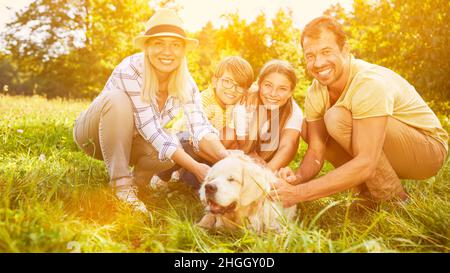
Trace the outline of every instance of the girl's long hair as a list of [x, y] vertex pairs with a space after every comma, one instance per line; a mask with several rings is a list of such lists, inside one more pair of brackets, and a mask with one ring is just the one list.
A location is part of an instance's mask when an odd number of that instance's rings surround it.
[[[266, 151], [260, 148], [264, 144], [259, 132], [262, 127], [268, 118], [262, 119], [259, 113], [259, 107], [264, 107], [259, 94], [261, 91], [254, 93], [250, 93], [245, 97], [244, 102], [247, 109], [252, 109], [254, 119], [246, 125], [249, 126], [248, 135], [244, 141], [239, 141], [239, 147], [246, 153], [256, 152], [262, 158], [267, 162], [273, 157], [277, 149]], [[291, 91], [293, 92], [297, 82], [295, 71], [291, 64], [289, 62], [280, 60], [273, 60], [266, 63], [261, 70], [257, 81], [260, 91], [261, 89], [261, 85], [266, 76], [272, 73], [279, 73], [285, 75], [289, 80], [291, 84]], [[279, 121], [277, 134], [279, 139], [282, 131], [287, 121], [293, 113], [292, 104], [292, 96], [287, 102], [276, 111], [271, 112], [277, 116], [272, 116], [269, 120], [269, 133], [273, 127], [277, 128], [271, 124], [271, 120]], [[269, 115], [262, 115], [266, 117]]]

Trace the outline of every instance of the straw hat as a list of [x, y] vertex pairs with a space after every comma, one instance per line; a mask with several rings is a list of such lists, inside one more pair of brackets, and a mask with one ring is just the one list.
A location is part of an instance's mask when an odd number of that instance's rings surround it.
[[149, 19], [145, 25], [145, 31], [140, 35], [134, 38], [134, 44], [141, 49], [145, 49], [145, 43], [149, 38], [154, 37], [168, 36], [182, 38], [185, 42], [185, 47], [187, 52], [195, 48], [198, 44], [198, 40], [187, 37], [181, 20], [173, 9], [163, 8], [153, 14], [153, 16]]

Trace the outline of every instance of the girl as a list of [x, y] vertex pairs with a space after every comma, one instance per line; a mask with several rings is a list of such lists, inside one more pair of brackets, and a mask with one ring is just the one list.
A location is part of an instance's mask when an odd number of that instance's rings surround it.
[[243, 105], [237, 106], [234, 116], [234, 122], [227, 130], [225, 134], [225, 140], [221, 141], [227, 148], [237, 148], [242, 150], [275, 172], [281, 168], [287, 166], [294, 157], [297, 152], [302, 124], [302, 111], [292, 97], [297, 81], [294, 69], [291, 64], [285, 61], [277, 60], [272, 60], [265, 64], [261, 70], [257, 81], [252, 88], [254, 92], [250, 92]]

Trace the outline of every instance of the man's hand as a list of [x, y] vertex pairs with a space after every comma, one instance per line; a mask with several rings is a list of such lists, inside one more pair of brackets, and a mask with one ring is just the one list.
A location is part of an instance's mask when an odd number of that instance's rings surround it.
[[298, 186], [295, 186], [288, 183], [284, 180], [283, 179], [279, 179], [277, 183], [273, 184], [271, 190], [269, 194], [269, 198], [273, 201], [280, 201], [285, 208], [295, 205], [300, 202], [299, 197]]
[[293, 185], [296, 185], [300, 183], [300, 182], [298, 179], [298, 178], [292, 170], [292, 169], [288, 167], [283, 167], [285, 168], [281, 168], [277, 173], [278, 177]]

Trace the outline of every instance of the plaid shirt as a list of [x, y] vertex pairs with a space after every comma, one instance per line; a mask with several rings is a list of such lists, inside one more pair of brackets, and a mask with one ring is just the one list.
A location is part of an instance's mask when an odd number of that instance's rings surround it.
[[168, 96], [161, 113], [160, 113], [155, 97], [150, 104], [141, 100], [141, 87], [143, 82], [144, 60], [144, 53], [138, 53], [124, 59], [114, 70], [106, 84], [102, 92], [126, 92], [130, 99], [134, 110], [135, 124], [137, 130], [143, 138], [151, 144], [158, 152], [158, 157], [160, 161], [171, 160], [173, 154], [181, 145], [176, 135], [170, 133], [163, 127], [176, 117], [182, 107], [184, 114], [184, 118], [195, 148], [197, 151], [199, 148], [199, 142], [207, 134], [212, 133], [218, 136], [218, 132], [208, 121], [202, 109], [199, 90], [194, 80], [190, 76], [190, 94], [189, 99], [183, 106], [178, 98], [170, 95]]

